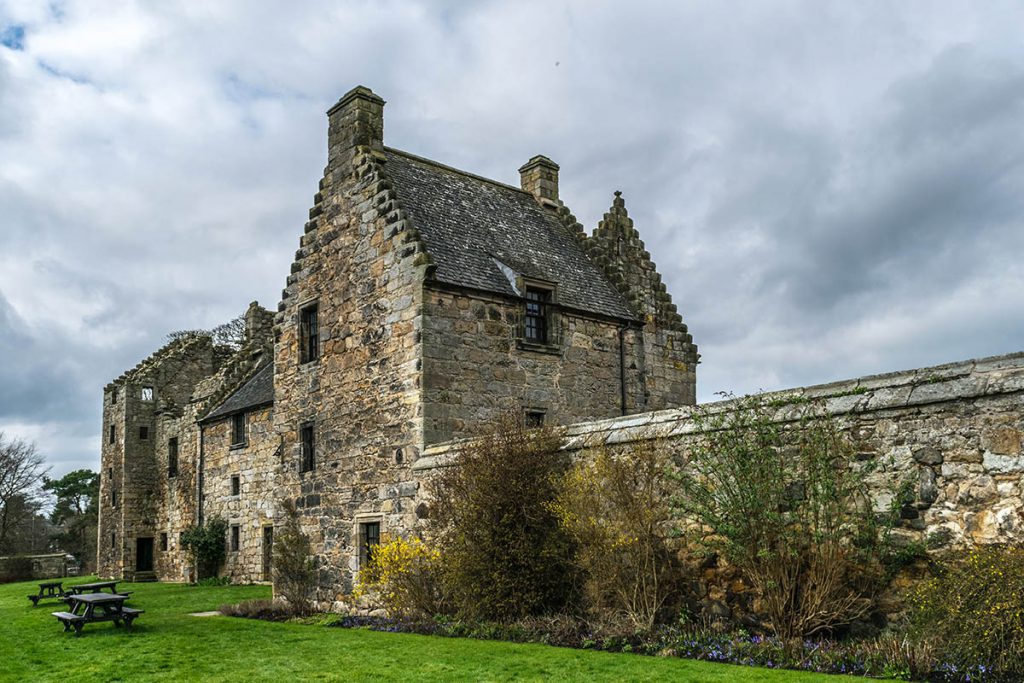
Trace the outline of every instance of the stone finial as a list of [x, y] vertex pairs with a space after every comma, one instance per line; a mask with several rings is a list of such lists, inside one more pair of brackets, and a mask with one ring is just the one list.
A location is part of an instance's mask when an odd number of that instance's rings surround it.
[[533, 157], [519, 169], [522, 189], [530, 193], [542, 204], [558, 205], [559, 201], [558, 184], [559, 165], [541, 154]]
[[383, 109], [385, 101], [365, 86], [357, 86], [344, 95], [327, 113], [329, 121], [328, 137], [329, 161], [349, 156], [355, 147], [366, 146], [379, 151], [383, 148]]

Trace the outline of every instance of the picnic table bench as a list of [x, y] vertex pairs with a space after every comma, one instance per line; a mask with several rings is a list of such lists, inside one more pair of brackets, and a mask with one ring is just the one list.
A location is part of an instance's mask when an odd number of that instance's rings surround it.
[[131, 595], [132, 591], [117, 591], [116, 587], [117, 581], [111, 580], [80, 584], [71, 585], [64, 589], [64, 601], [71, 607], [72, 602], [71, 598], [76, 595], [95, 593], [102, 593], [105, 589], [109, 590], [110, 594]]
[[26, 597], [33, 603], [33, 606], [37, 606], [40, 600], [50, 598], [54, 598], [63, 599], [66, 594], [62, 587], [62, 581], [48, 581], [39, 583], [39, 590], [37, 594], [31, 594]]
[[52, 613], [63, 625], [65, 633], [72, 630], [79, 636], [85, 624], [113, 620], [115, 627], [119, 627], [123, 621], [127, 629], [131, 627], [133, 620], [145, 611], [123, 606], [127, 596], [122, 594], [92, 593], [83, 593], [68, 596], [71, 603], [70, 611]]

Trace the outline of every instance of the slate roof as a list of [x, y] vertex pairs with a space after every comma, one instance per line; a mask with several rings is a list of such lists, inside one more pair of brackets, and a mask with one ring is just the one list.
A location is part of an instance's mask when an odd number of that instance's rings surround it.
[[259, 370], [221, 404], [209, 413], [202, 421], [210, 421], [253, 408], [273, 403], [274, 399], [274, 386], [273, 382], [274, 372], [272, 363], [268, 363]]
[[495, 259], [522, 275], [556, 283], [558, 303], [566, 307], [634, 321], [637, 317], [600, 268], [589, 259], [578, 240], [553, 214], [539, 205], [532, 195], [520, 189], [463, 172], [390, 148], [385, 148], [385, 172], [392, 182], [401, 206], [410, 216], [436, 266], [435, 279], [446, 284], [469, 287], [511, 296], [519, 296]]

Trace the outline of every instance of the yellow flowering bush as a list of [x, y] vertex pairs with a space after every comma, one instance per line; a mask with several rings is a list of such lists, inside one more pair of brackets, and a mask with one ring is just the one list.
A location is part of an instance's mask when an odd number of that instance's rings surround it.
[[922, 583], [908, 596], [916, 635], [919, 640], [936, 642], [943, 659], [959, 666], [976, 667], [1005, 672], [1024, 672], [1024, 547], [992, 546], [972, 550], [965, 557], [956, 559], [941, 568], [933, 578]]
[[437, 578], [440, 561], [440, 553], [417, 538], [407, 540], [400, 537], [389, 538], [385, 536], [380, 544], [375, 547], [369, 560], [359, 573], [354, 595], [358, 598], [365, 597], [377, 601], [393, 616], [432, 616], [442, 611], [442, 602]]

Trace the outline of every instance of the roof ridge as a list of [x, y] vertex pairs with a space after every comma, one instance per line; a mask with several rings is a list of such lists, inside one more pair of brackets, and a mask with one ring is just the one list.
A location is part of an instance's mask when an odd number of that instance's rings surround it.
[[515, 186], [447, 165], [437, 161], [394, 148], [385, 146], [385, 151], [395, 153], [423, 163], [429, 164], [436, 167], [507, 189], [513, 190], [526, 195], [532, 198], [533, 195], [519, 187]]

